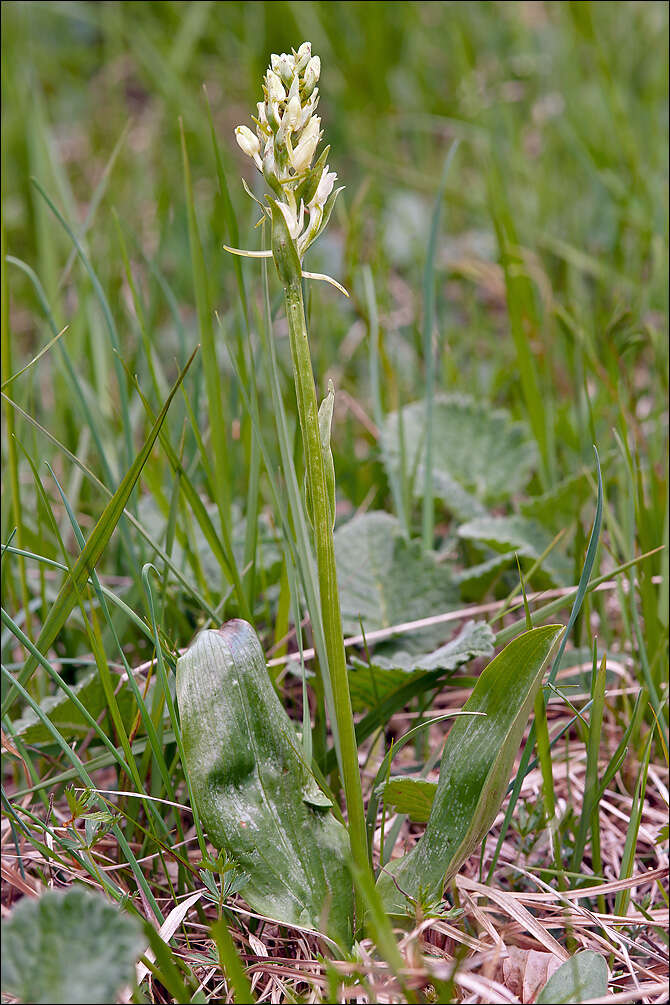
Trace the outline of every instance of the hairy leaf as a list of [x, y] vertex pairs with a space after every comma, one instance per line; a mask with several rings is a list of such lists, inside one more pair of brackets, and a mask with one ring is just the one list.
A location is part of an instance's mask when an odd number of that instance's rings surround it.
[[[479, 545], [489, 547], [499, 552], [508, 553], [513, 550], [521, 557], [526, 557], [532, 565], [552, 544], [552, 537], [537, 521], [514, 515], [515, 516], [484, 516], [473, 519], [459, 527], [458, 536], [463, 540], [473, 541]], [[553, 549], [542, 561], [541, 569], [547, 579], [554, 584], [563, 585], [571, 581], [572, 565], [557, 549]]]
[[[435, 397], [433, 417], [433, 495], [444, 502], [448, 509], [463, 519], [485, 513], [485, 504], [508, 499], [528, 481], [536, 460], [536, 451], [523, 426], [512, 422], [507, 412], [489, 409], [468, 396], [443, 394]], [[412, 479], [414, 494], [421, 496], [424, 484], [423, 463], [425, 448], [425, 403], [418, 401], [405, 406], [400, 417], [397, 412], [389, 414], [380, 435], [385, 466], [395, 474], [401, 473], [400, 423], [404, 448], [404, 476]]]
[[2, 925], [2, 991], [25, 1002], [82, 1005], [115, 1001], [121, 988], [132, 981], [134, 965], [143, 948], [142, 930], [136, 919], [112, 906], [101, 896], [74, 886], [65, 892], [49, 891], [36, 900], [25, 898], [13, 909], [9, 918]]
[[[90, 724], [69, 696], [61, 689], [56, 694], [50, 695], [41, 700], [40, 707], [65, 738], [82, 737], [91, 729]], [[103, 686], [97, 669], [72, 686], [73, 691], [94, 719], [97, 719], [108, 707]], [[36, 713], [28, 706], [20, 717], [12, 726], [14, 732], [21, 737], [24, 743], [33, 744], [54, 742], [52, 735]], [[137, 709], [135, 697], [130, 687], [126, 683], [117, 694], [117, 703], [124, 722], [129, 726]]]
[[487, 623], [466, 622], [460, 633], [446, 644], [429, 653], [412, 654], [401, 649], [389, 656], [375, 654], [369, 664], [355, 657], [351, 659], [352, 667], [349, 676], [352, 702], [356, 710], [371, 707], [408, 682], [408, 678], [416, 679], [426, 677], [426, 688], [431, 687], [443, 673], [452, 671], [474, 659], [492, 657], [494, 635]]
[[[444, 612], [456, 602], [458, 595], [449, 566], [438, 563], [435, 554], [424, 552], [419, 541], [408, 541], [397, 518], [383, 512], [370, 512], [354, 518], [336, 531], [334, 537], [344, 632], [359, 632], [361, 621], [366, 632]], [[421, 635], [422, 644], [428, 644], [444, 635], [444, 627], [437, 633], [429, 631]]]

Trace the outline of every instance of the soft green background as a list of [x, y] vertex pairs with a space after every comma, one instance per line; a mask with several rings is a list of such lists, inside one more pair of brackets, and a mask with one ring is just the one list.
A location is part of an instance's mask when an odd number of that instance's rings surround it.
[[[146, 359], [123, 272], [115, 212], [144, 298], [149, 336], [167, 382], [198, 340], [178, 127], [184, 121], [211, 294], [225, 330], [237, 337], [242, 330], [232, 261], [221, 248], [227, 235], [202, 87], [207, 89], [244, 247], [259, 247], [255, 208], [241, 188], [239, 173], [261, 192], [260, 179], [234, 142], [234, 125], [250, 121], [269, 54], [310, 39], [322, 59], [321, 110], [333, 167], [346, 187], [328, 232], [307, 256], [306, 268], [335, 274], [353, 292], [350, 302], [318, 283], [310, 286], [312, 348], [322, 391], [327, 374], [371, 414], [363, 265], [372, 269], [384, 340], [382, 383], [384, 409], [423, 397], [422, 286], [429, 229], [443, 161], [454, 139], [461, 140], [447, 182], [435, 262], [438, 392], [467, 392], [531, 425], [542, 463], [527, 492], [538, 496], [593, 465], [593, 442], [600, 449], [613, 521], [608, 546], [617, 560], [662, 543], [665, 527], [667, 416], [667, 5], [663, 3], [3, 3], [3, 201], [7, 251], [31, 265], [40, 277], [81, 382], [101, 421], [112, 472], [125, 470], [114, 358], [94, 292], [78, 262], [64, 275], [72, 249], [69, 239], [29, 180], [35, 175], [82, 238], [112, 307], [126, 366], [149, 388]], [[352, 505], [392, 508], [376, 445], [340, 396], [333, 428], [340, 512]], [[56, 350], [12, 386], [15, 398], [100, 474], [99, 460], [83, 432]], [[8, 265], [14, 372], [47, 342], [50, 332], [25, 274]], [[554, 533], [581, 515], [575, 573], [592, 514], [593, 482], [583, 481], [540, 510], [539, 519]], [[245, 408], [233, 380], [225, 388], [233, 497], [244, 507], [248, 476], [247, 457], [235, 437]], [[536, 404], [520, 388], [520, 355], [510, 334], [513, 313], [537, 373]], [[517, 260], [518, 286], [509, 312], [500, 262], [500, 229]], [[55, 457], [66, 481], [71, 469], [17, 417], [17, 433], [38, 458]], [[629, 477], [617, 434], [639, 463], [643, 502], [631, 503]], [[190, 375], [189, 393], [204, 430], [208, 425], [200, 361]], [[77, 498], [92, 525], [104, 501], [85, 481]], [[172, 444], [178, 444], [185, 412], [176, 402], [168, 419]], [[246, 261], [242, 267], [255, 307], [261, 267]], [[138, 444], [146, 420], [131, 389], [134, 443]], [[145, 479], [170, 492], [171, 472], [165, 463]], [[289, 387], [287, 340], [279, 318], [277, 344]], [[24, 499], [31, 499], [32, 478], [21, 460]], [[142, 518], [150, 526], [154, 504], [144, 496]], [[103, 187], [99, 187], [118, 141], [121, 145]], [[220, 342], [220, 369], [230, 371], [228, 354]], [[186, 434], [186, 460], [195, 458], [192, 435]], [[2, 536], [12, 528], [6, 506]], [[34, 531], [44, 554], [44, 528]]]

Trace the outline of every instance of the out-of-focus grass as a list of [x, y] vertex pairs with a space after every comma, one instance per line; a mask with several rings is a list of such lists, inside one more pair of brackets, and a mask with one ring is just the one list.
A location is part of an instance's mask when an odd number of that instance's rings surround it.
[[[316, 373], [329, 372], [370, 411], [367, 359], [357, 326], [367, 321], [369, 302], [360, 267], [371, 265], [382, 326], [385, 407], [422, 395], [421, 277], [439, 173], [449, 141], [462, 140], [447, 180], [442, 227], [436, 254], [437, 387], [479, 394], [530, 420], [544, 458], [536, 491], [546, 490], [590, 460], [594, 440], [605, 462], [612, 541], [621, 560], [629, 558], [636, 533], [642, 550], [663, 541], [666, 423], [666, 150], [667, 10], [664, 4], [345, 4], [281, 3], [3, 4], [3, 199], [7, 253], [30, 264], [38, 274], [57, 327], [71, 326], [59, 347], [12, 387], [12, 394], [103, 476], [119, 475], [142, 420], [137, 411], [123, 419], [123, 380], [110, 384], [109, 369], [119, 366], [103, 304], [77, 261], [70, 240], [30, 179], [36, 177], [76, 231], [112, 307], [110, 312], [127, 369], [149, 377], [141, 334], [128, 293], [113, 208], [131, 256], [164, 391], [198, 338], [177, 120], [183, 116], [210, 298], [234, 340], [242, 330], [234, 269], [220, 248], [227, 235], [202, 87], [205, 83], [227, 171], [256, 181], [233, 142], [232, 127], [246, 120], [268, 53], [309, 37], [324, 60], [322, 111], [328, 122], [332, 161], [348, 188], [335, 227], [313, 250], [308, 267], [339, 274], [355, 292], [349, 305], [319, 292], [319, 313], [312, 323]], [[339, 417], [335, 446], [339, 490], [356, 506], [380, 474], [362, 427], [350, 413]], [[14, 370], [47, 341], [49, 331], [29, 278], [9, 264]], [[245, 498], [249, 443], [237, 449], [228, 432], [231, 498]], [[614, 428], [626, 444], [639, 475], [634, 527], [617, 502], [628, 492], [630, 472], [613, 438]], [[241, 225], [241, 243], [257, 246], [254, 207], [235, 183], [230, 191]], [[224, 392], [229, 421], [243, 418], [244, 408], [232, 379]], [[199, 417], [206, 390], [200, 371], [191, 406]], [[185, 415], [174, 409], [168, 421], [178, 438]], [[258, 266], [243, 264], [247, 283], [256, 283]], [[83, 443], [81, 422], [87, 407], [93, 418]], [[192, 456], [193, 430], [185, 428], [185, 457]], [[220, 346], [220, 367], [231, 371], [227, 352]], [[500, 261], [507, 265], [508, 313]], [[90, 487], [83, 483], [82, 504], [90, 503]], [[280, 341], [281, 363], [288, 366], [284, 339]], [[73, 360], [80, 389], [72, 392]]]
[[[329, 161], [346, 187], [328, 232], [309, 253], [306, 268], [335, 275], [352, 291], [350, 302], [326, 287], [307, 288], [312, 351], [321, 393], [332, 375], [340, 392], [332, 439], [341, 519], [361, 505], [395, 511], [407, 529], [454, 549], [446, 514], [421, 509], [401, 477], [388, 482], [374, 435], [386, 412], [426, 394], [426, 383], [505, 407], [530, 427], [541, 458], [523, 506], [561, 540], [579, 581], [595, 496], [592, 444], [598, 445], [605, 485], [598, 574], [666, 543], [666, 550], [632, 569], [614, 604], [589, 593], [571, 642], [627, 655], [662, 718], [667, 686], [667, 46], [668, 8], [663, 3], [5, 3], [2, 7], [3, 356], [3, 383], [68, 325], [55, 346], [4, 389], [20, 408], [4, 404], [2, 541], [27, 554], [3, 556], [3, 604], [12, 615], [3, 632], [3, 657], [11, 668], [49, 614], [65, 567], [73, 566], [197, 342], [204, 345], [174, 401], [119, 527], [98, 564], [100, 580], [85, 584], [56, 644], [60, 673], [68, 686], [93, 662], [105, 683], [109, 730], [122, 750], [62, 757], [58, 736], [49, 767], [18, 738], [12, 738], [38, 791], [117, 761], [120, 780], [142, 798], [171, 799], [182, 778], [164, 691], [148, 691], [127, 723], [111, 695], [112, 674], [150, 658], [160, 640], [169, 674], [176, 646], [187, 644], [199, 624], [249, 610], [267, 648], [281, 639], [296, 611], [297, 577], [314, 609], [304, 526], [291, 527], [287, 502], [297, 513], [301, 484], [286, 328], [271, 272], [266, 301], [260, 263], [243, 261], [241, 273], [221, 245], [261, 246], [256, 210], [238, 180], [240, 174], [260, 193], [259, 179], [234, 143], [233, 127], [248, 120], [269, 55], [309, 39], [323, 60], [321, 108], [332, 149]], [[575, 872], [588, 828], [597, 844], [597, 745], [614, 721], [620, 729], [608, 754], [617, 771], [628, 745], [646, 765], [652, 711], [625, 693], [603, 711], [602, 679], [594, 674], [595, 717], [588, 737], [588, 800], [575, 810]], [[138, 805], [122, 797], [123, 834], [149, 855], [181, 826], [179, 814]], [[621, 877], [631, 873], [647, 774], [633, 777], [636, 807]], [[456, 139], [434, 248], [428, 249], [445, 156]], [[25, 692], [37, 707], [56, 680], [43, 663]], [[314, 754], [323, 760], [328, 737], [317, 715]], [[173, 878], [164, 861], [153, 882], [173, 894]], [[191, 172], [185, 195], [180, 118]], [[189, 886], [188, 864], [179, 859], [178, 893]], [[240, 238], [222, 191], [226, 176]], [[434, 327], [424, 320], [434, 284]], [[139, 875], [135, 846], [123, 855]], [[161, 577], [147, 587], [149, 561]], [[207, 98], [219, 146], [212, 144]]]

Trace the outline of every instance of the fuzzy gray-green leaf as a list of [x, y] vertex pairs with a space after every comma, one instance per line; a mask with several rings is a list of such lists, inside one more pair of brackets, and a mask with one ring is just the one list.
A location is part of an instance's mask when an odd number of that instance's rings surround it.
[[177, 690], [188, 773], [200, 815], [210, 838], [217, 848], [225, 850], [249, 876], [241, 892], [254, 910], [285, 922], [319, 929], [344, 943], [352, 938], [352, 883], [348, 869], [349, 843], [345, 829], [330, 812], [328, 802], [305, 761], [295, 731], [272, 686], [258, 639], [248, 623], [235, 619], [219, 631], [204, 630], [177, 664]]
[[[464, 541], [469, 541], [505, 554], [514, 551], [521, 557], [525, 557], [529, 564], [534, 564], [552, 545], [552, 536], [537, 521], [516, 515], [508, 516], [494, 516], [484, 515], [473, 519], [462, 525], [458, 530], [458, 536]], [[571, 564], [557, 547], [550, 551], [542, 561], [541, 572], [552, 585], [563, 585], [571, 581], [573, 571]]]
[[[407, 683], [408, 678], [427, 677], [432, 681], [477, 658], [490, 658], [493, 654], [494, 634], [487, 623], [470, 621], [465, 624], [460, 632], [446, 644], [431, 652], [413, 654], [400, 647], [389, 656], [375, 654], [369, 663], [355, 657], [351, 659], [352, 668], [349, 673], [350, 691], [355, 711], [371, 707]], [[427, 679], [426, 688], [432, 686]]]
[[2, 923], [2, 991], [25, 1002], [74, 1004], [115, 1002], [121, 988], [133, 980], [135, 963], [144, 948], [141, 928], [137, 920], [108, 903], [104, 897], [74, 886], [65, 892], [48, 891], [36, 900], [26, 898], [14, 907], [9, 918]]
[[[434, 554], [424, 552], [419, 541], [411, 541], [404, 535], [397, 518], [383, 512], [372, 512], [354, 518], [335, 532], [335, 548], [344, 630], [354, 632], [360, 631], [360, 620], [366, 632], [444, 612], [457, 601], [458, 595], [449, 566], [439, 563]], [[427, 646], [441, 641], [434, 631], [421, 633], [422, 643]], [[439, 633], [444, 636], [444, 627]]]
[[[442, 499], [448, 509], [462, 519], [482, 514], [486, 504], [506, 500], [525, 485], [529, 478], [536, 460], [536, 449], [522, 425], [512, 422], [508, 413], [501, 410], [493, 410], [465, 395], [444, 394], [435, 396], [433, 415], [432, 481], [434, 497]], [[404, 407], [401, 414], [404, 455], [405, 477], [413, 478], [413, 490], [418, 497], [422, 494], [424, 482], [423, 461], [425, 450], [425, 402], [417, 401]], [[401, 476], [400, 421], [398, 412], [388, 414], [381, 435], [382, 452], [387, 470]]]
[[489, 830], [504, 797], [515, 758], [552, 648], [564, 629], [554, 625], [534, 629], [516, 638], [483, 671], [463, 711], [486, 713], [482, 715], [459, 717], [450, 730], [443, 750], [441, 771], [435, 798], [425, 833], [409, 854], [390, 866], [396, 882], [386, 873], [381, 874], [378, 884], [388, 911], [403, 914], [409, 905], [400, 890], [415, 900], [426, 894], [432, 897], [441, 895], [444, 882], [453, 876]]

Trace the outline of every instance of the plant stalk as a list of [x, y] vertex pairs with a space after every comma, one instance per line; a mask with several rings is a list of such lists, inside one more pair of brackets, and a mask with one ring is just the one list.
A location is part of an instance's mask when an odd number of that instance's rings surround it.
[[293, 368], [308, 484], [311, 500], [322, 618], [327, 656], [340, 744], [341, 761], [353, 860], [359, 871], [369, 869], [363, 802], [356, 741], [348, 681], [336, 571], [331, 511], [329, 501], [319, 431], [317, 402], [304, 309], [301, 278], [293, 275], [284, 282], [285, 303], [288, 320]]

